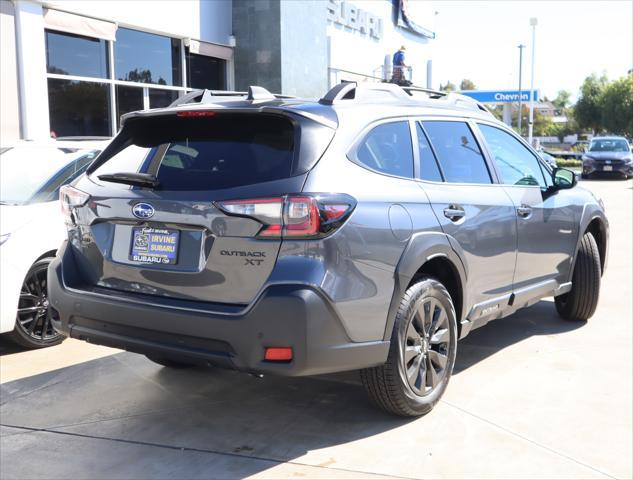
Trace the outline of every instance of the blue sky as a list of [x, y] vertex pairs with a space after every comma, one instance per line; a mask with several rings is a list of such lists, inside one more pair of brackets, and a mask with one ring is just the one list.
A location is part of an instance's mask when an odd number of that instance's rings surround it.
[[523, 51], [523, 86], [528, 89], [530, 80], [531, 38], [530, 17], [537, 17], [535, 87], [541, 89], [541, 94], [553, 98], [560, 89], [570, 90], [575, 98], [583, 79], [593, 72], [606, 74], [611, 80], [625, 75], [628, 69], [633, 68], [633, 0], [609, 0], [470, 1], [436, 0], [433, 5], [436, 11], [433, 78], [435, 88], [449, 80], [456, 84], [463, 78], [469, 78], [481, 89], [518, 89], [519, 43], [528, 46]]

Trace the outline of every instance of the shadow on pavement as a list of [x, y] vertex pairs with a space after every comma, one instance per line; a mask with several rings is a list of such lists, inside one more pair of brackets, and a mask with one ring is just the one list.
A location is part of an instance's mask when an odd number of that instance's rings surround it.
[[[130, 477], [143, 476], [143, 461], [164, 462], [174, 449], [196, 453], [214, 453], [262, 460], [270, 463], [240, 461], [240, 471], [216, 471], [216, 475], [227, 477], [251, 475], [271, 466], [270, 462], [293, 460], [315, 450], [351, 442], [404, 426], [413, 420], [391, 417], [372, 407], [354, 373], [308, 378], [256, 377], [236, 372], [213, 369], [171, 370], [154, 364], [142, 356], [129, 353], [121, 353], [0, 385], [0, 422], [8, 432], [2, 439], [5, 472], [14, 476], [32, 476], [32, 448], [53, 459], [48, 465], [50, 476], [77, 476], [100, 477], [127, 472]], [[461, 372], [501, 350], [532, 336], [565, 333], [581, 325], [560, 320], [551, 301], [544, 301], [507, 319], [494, 322], [474, 332], [459, 344], [456, 372]], [[141, 456], [127, 459], [124, 466], [120, 457], [121, 442], [129, 442], [129, 452], [138, 447], [152, 447]], [[172, 460], [172, 471], [191, 474], [186, 465], [188, 457], [184, 455]], [[24, 427], [48, 431], [21, 435], [10, 427]], [[33, 445], [39, 435], [48, 435], [50, 443]], [[63, 451], [71, 446], [80, 450], [71, 457], [64, 456]], [[58, 458], [48, 450], [61, 449]], [[96, 439], [101, 439], [98, 446], [90, 447]]]

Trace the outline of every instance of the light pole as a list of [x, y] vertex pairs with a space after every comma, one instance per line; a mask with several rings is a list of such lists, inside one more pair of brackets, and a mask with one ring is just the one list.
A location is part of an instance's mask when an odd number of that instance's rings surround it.
[[518, 112], [518, 125], [519, 135], [522, 135], [522, 51], [525, 45], [521, 44], [518, 47], [520, 52], [519, 59], [519, 91]]
[[534, 76], [535, 54], [535, 30], [537, 23], [537, 18], [533, 17], [534, 18], [530, 18], [530, 24], [532, 27], [532, 49], [531, 72], [530, 98], [529, 120], [528, 131], [528, 141], [532, 146], [533, 136], [533, 120], [534, 98]]

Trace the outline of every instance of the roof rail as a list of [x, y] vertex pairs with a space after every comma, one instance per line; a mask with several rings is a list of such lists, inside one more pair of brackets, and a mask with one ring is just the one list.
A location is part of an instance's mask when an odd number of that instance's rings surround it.
[[341, 83], [336, 85], [328, 91], [324, 97], [319, 100], [319, 103], [326, 105], [332, 105], [344, 101], [363, 101], [356, 94], [357, 90], [363, 90], [367, 91], [382, 92], [389, 94], [386, 98], [390, 98], [396, 101], [416, 102], [418, 100], [412, 96], [414, 92], [419, 92], [427, 94], [429, 100], [440, 100], [455, 105], [490, 113], [483, 105], [472, 98], [464, 95], [439, 91], [422, 87], [412, 86], [400, 86], [390, 83], [359, 83], [351, 81]]
[[273, 94], [263, 87], [255, 86], [249, 86], [248, 91], [236, 91], [216, 90], [202, 89], [192, 91], [178, 98], [168, 106], [173, 107], [193, 103], [201, 103], [199, 104], [212, 103], [219, 98], [228, 97], [246, 97], [246, 99], [251, 101], [260, 100], [285, 99], [295, 98], [296, 97], [279, 94]]

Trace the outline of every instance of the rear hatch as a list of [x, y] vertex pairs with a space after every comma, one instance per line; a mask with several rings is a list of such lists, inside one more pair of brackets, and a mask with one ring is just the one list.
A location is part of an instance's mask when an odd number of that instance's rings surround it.
[[73, 188], [89, 195], [68, 213], [69, 237], [84, 284], [90, 288], [200, 302], [247, 304], [257, 295], [273, 269], [281, 242], [280, 235], [275, 235], [272, 217], [280, 217], [284, 195], [301, 192], [307, 174], [331, 142], [334, 130], [315, 121], [290, 114], [239, 111], [183, 110], [166, 114], [130, 117], [120, 133]]

